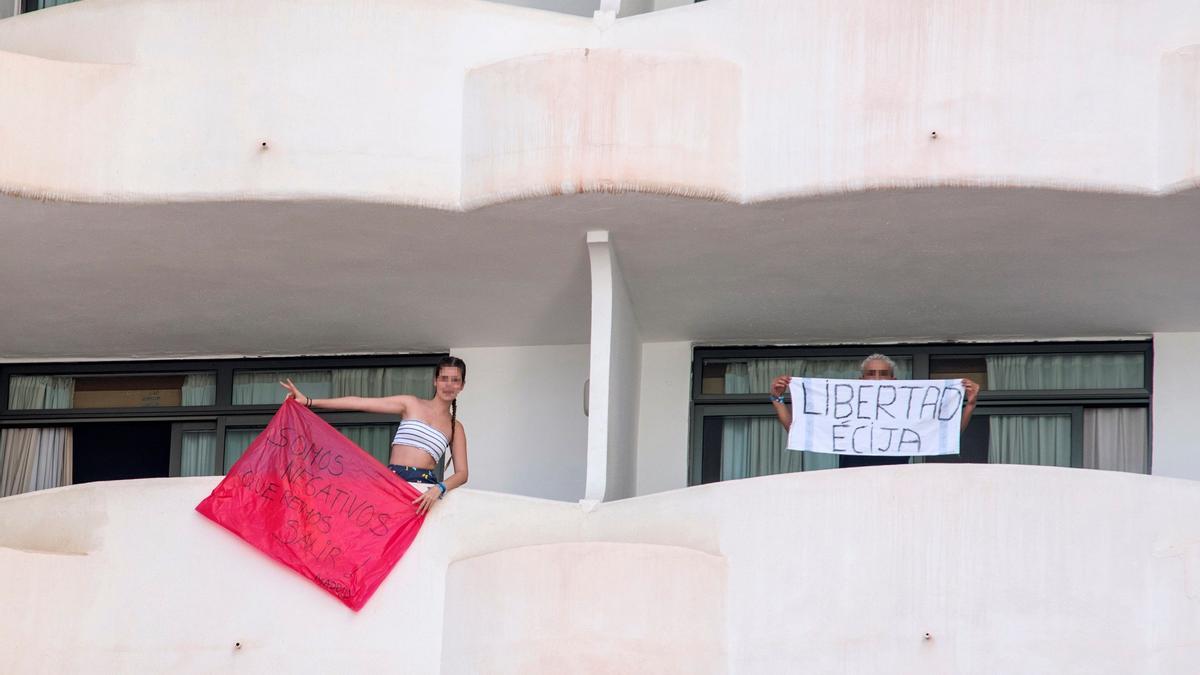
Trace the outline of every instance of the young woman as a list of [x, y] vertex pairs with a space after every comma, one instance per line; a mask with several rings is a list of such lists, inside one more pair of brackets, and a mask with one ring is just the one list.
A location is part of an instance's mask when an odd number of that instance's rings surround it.
[[[331, 410], [356, 411], [394, 415], [402, 417], [391, 447], [389, 469], [406, 481], [434, 485], [413, 501], [419, 513], [424, 513], [447, 492], [466, 483], [468, 478], [467, 444], [463, 425], [456, 420], [457, 396], [465, 385], [466, 367], [462, 360], [454, 357], [444, 357], [437, 363], [434, 379], [434, 396], [428, 400], [409, 395], [381, 397], [343, 397], [328, 399], [313, 399], [303, 394], [290, 379], [279, 384], [289, 391], [288, 396], [309, 407]], [[436, 467], [446, 452], [450, 453], [455, 472], [444, 482], [437, 482]]]

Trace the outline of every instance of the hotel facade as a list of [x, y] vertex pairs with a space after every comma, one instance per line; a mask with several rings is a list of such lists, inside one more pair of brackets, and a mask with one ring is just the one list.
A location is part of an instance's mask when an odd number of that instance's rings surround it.
[[[592, 670], [712, 672], [996, 672], [1189, 672], [1200, 633], [1200, 533], [1189, 515], [1200, 502], [1194, 367], [1200, 336], [1200, 5], [1188, 0], [1007, 2], [716, 0], [694, 3], [600, 3], [589, 17], [477, 0], [84, 0], [13, 5], [0, 27], [0, 486], [0, 561], [57, 602], [40, 617], [74, 621], [85, 639], [61, 648], [32, 629], [0, 624], [29, 642], [21, 669], [79, 666], [83, 654], [120, 668], [372, 668], [409, 598], [427, 602], [436, 620], [407, 628], [431, 645], [429, 672]], [[188, 511], [237, 460], [283, 399], [277, 380], [290, 376], [311, 396], [430, 394], [433, 363], [447, 353], [469, 364], [458, 413], [469, 435], [470, 484], [432, 517], [412, 551], [354, 628], [315, 592], [292, 600], [291, 579], [211, 532]], [[903, 461], [790, 452], [766, 395], [777, 374], [855, 378], [862, 358], [887, 353], [902, 379], [973, 378], [983, 389], [959, 455]], [[261, 651], [243, 651], [210, 619], [178, 619], [206, 646], [193, 661], [171, 661], [183, 642], [161, 619], [217, 601], [216, 584], [246, 565], [254, 569], [228, 592], [266, 588], [334, 626], [341, 661], [304, 660], [260, 624], [245, 620]], [[171, 568], [199, 580], [152, 612], [111, 625], [70, 608], [74, 597], [108, 608], [119, 598], [56, 578], [103, 580], [127, 593], [141, 574]], [[373, 414], [324, 413], [328, 422], [383, 461], [396, 421]], [[623, 629], [608, 602], [632, 603], [647, 625]], [[136, 540], [164, 536], [160, 562], [139, 561]], [[569, 594], [538, 596], [537, 576], [573, 581]], [[5, 599], [25, 608], [41, 606], [28, 588]], [[138, 633], [159, 649], [120, 651]], [[561, 603], [594, 608], [590, 625]], [[892, 561], [888, 570], [862, 568], [871, 555]]]

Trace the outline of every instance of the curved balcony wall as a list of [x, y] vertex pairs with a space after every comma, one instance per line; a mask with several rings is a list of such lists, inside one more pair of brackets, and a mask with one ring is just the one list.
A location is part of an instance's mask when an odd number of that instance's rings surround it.
[[865, 0], [841, 3], [718, 0], [619, 20], [610, 26], [586, 19], [468, 0], [362, 0], [355, 3], [210, 0], [88, 0], [5, 20], [0, 26], [0, 82], [0, 110], [0, 190], [32, 196], [108, 201], [344, 198], [460, 209], [523, 195], [579, 190], [632, 189], [745, 201], [878, 187], [934, 185], [1033, 186], [1156, 194], [1196, 185], [1200, 163], [1200, 6], [1190, 0], [1005, 4], [966, 6], [929, 1], [899, 4]]
[[[412, 673], [475, 672], [480, 659], [503, 654], [493, 672], [528, 672], [529, 663], [568, 664], [572, 653], [587, 656], [604, 672], [1103, 673], [1193, 673], [1200, 654], [1195, 638], [1200, 612], [1200, 483], [1109, 472], [998, 465], [914, 465], [784, 475], [721, 483], [582, 508], [573, 504], [467, 490], [456, 492], [434, 510], [412, 547], [362, 612], [354, 614], [316, 587], [192, 511], [216, 478], [96, 483], [0, 499], [0, 574], [19, 583], [0, 583], [0, 643], [7, 672], [313, 672], [378, 670], [382, 664]], [[635, 637], [626, 627], [649, 619], [673, 622]], [[611, 637], [614, 650], [596, 651], [595, 638]]]

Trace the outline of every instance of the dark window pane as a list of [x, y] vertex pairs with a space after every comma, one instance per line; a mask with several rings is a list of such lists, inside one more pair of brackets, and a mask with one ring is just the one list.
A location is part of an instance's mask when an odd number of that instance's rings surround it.
[[989, 431], [989, 424], [986, 416], [980, 415], [975, 415], [960, 436], [960, 453], [956, 455], [947, 455], [931, 456], [924, 458], [924, 463], [977, 463], [984, 464], [988, 463]]
[[968, 356], [966, 357], [930, 357], [930, 379], [959, 379], [966, 378], [977, 382], [982, 390], [988, 390], [987, 368], [985, 358], [981, 356]]
[[93, 423], [76, 425], [73, 437], [73, 480], [75, 484], [96, 481], [164, 477], [169, 476], [170, 462], [170, 423]]

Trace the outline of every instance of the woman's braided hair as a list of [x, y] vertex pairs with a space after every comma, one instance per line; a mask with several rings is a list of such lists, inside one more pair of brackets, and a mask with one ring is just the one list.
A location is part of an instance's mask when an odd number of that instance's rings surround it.
[[[440, 359], [437, 363], [435, 369], [434, 378], [435, 382], [440, 373], [443, 368], [454, 368], [458, 369], [463, 383], [465, 383], [466, 377], [466, 367], [465, 363], [461, 358], [447, 356]], [[448, 444], [448, 450], [452, 446], [456, 430], [457, 408], [457, 398], [451, 402], [451, 432]], [[445, 454], [447, 467], [453, 458], [451, 452]]]

